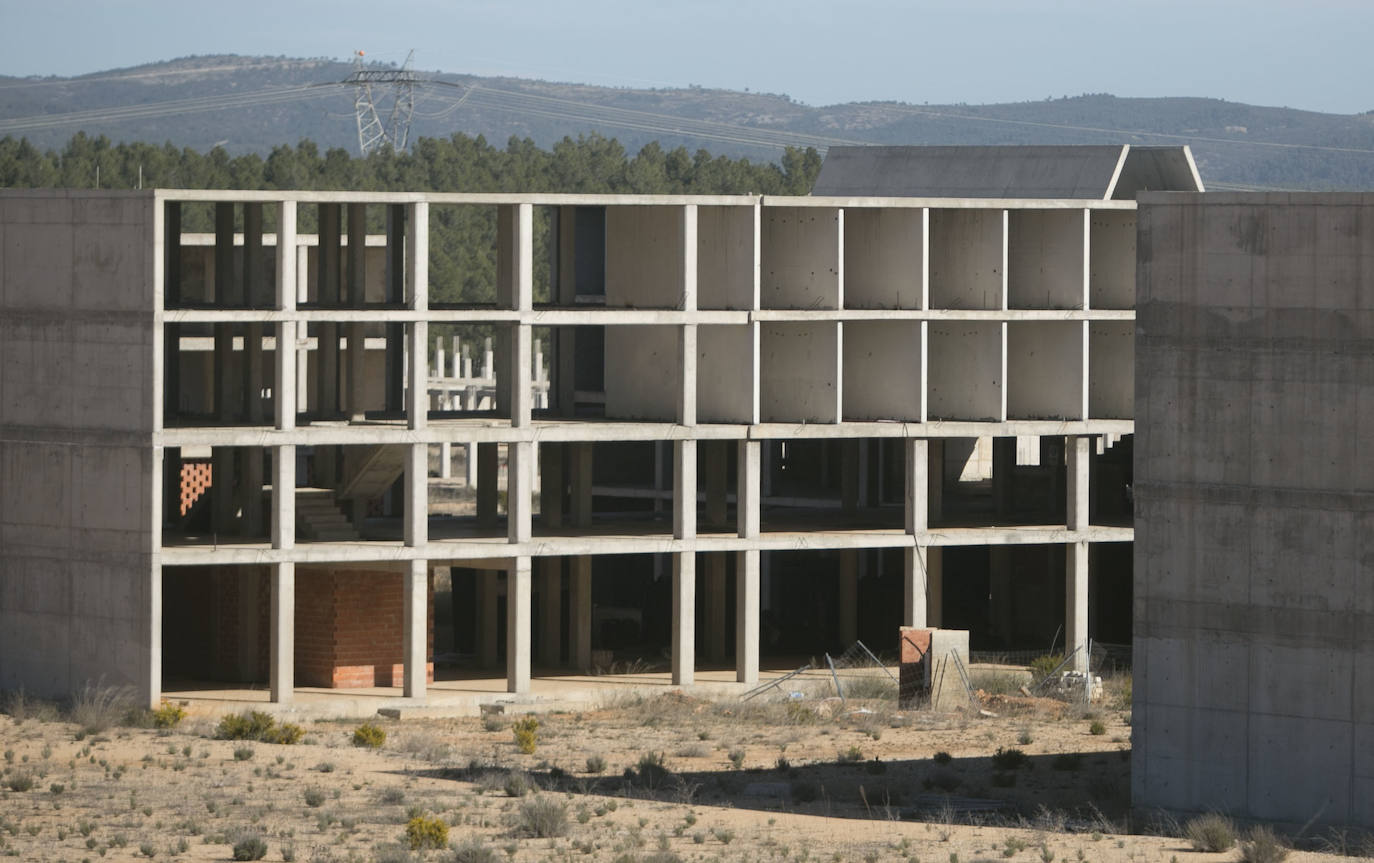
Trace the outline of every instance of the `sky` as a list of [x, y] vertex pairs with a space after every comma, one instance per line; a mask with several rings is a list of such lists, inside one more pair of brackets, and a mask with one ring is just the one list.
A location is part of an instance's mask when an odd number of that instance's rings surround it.
[[1105, 92], [1121, 96], [1196, 96], [1337, 113], [1374, 111], [1374, 0], [788, 0], [639, 0], [370, 0], [220, 0], [0, 0], [0, 75], [79, 75], [197, 54], [224, 54], [349, 58], [359, 48], [371, 59], [399, 63], [414, 48], [416, 69], [631, 87], [703, 87], [783, 93], [810, 105], [885, 99], [928, 104], [1014, 102]]

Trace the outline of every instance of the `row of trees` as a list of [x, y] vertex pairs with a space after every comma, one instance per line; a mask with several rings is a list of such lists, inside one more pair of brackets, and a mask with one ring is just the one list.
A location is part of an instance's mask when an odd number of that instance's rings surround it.
[[257, 154], [231, 156], [221, 147], [203, 153], [171, 144], [119, 143], [78, 133], [60, 150], [40, 151], [24, 139], [0, 138], [0, 188], [145, 188], [325, 190], [686, 194], [808, 194], [819, 168], [821, 159], [815, 150], [786, 149], [777, 164], [713, 156], [704, 149], [692, 153], [681, 147], [667, 152], [653, 142], [631, 157], [617, 140], [594, 135], [565, 138], [546, 151], [529, 139], [512, 138], [502, 150], [480, 137], [420, 138], [409, 153], [376, 152], [362, 159], [335, 147], [322, 153], [311, 140], [276, 147], [264, 158]]
[[[135, 143], [112, 144], [107, 138], [78, 134], [60, 151], [40, 151], [25, 140], [0, 139], [0, 188], [145, 188], [238, 189], [655, 194], [808, 194], [822, 162], [816, 150], [786, 149], [778, 163], [758, 163], [679, 148], [667, 152], [652, 142], [631, 158], [619, 142], [595, 135], [563, 139], [547, 151], [527, 139], [512, 138], [504, 149], [458, 133], [447, 139], [422, 138], [407, 153], [377, 152], [361, 159], [336, 148], [322, 153], [312, 141], [274, 148], [266, 158], [253, 154], [232, 157], [220, 147], [203, 154], [191, 149]], [[430, 283], [434, 302], [489, 303], [495, 300], [496, 256], [496, 215], [494, 207], [438, 207], [431, 212]], [[548, 299], [549, 213], [540, 211], [535, 222], [536, 300]], [[183, 210], [183, 230], [212, 231], [214, 210], [207, 205], [187, 205]], [[307, 205], [299, 213], [298, 230], [314, 231], [318, 213]], [[369, 213], [369, 230], [383, 229], [382, 212]], [[275, 231], [275, 215], [269, 207], [263, 227]]]

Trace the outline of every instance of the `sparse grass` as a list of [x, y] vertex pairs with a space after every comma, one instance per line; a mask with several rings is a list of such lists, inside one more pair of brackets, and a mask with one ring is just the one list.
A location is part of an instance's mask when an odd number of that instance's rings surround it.
[[454, 848], [453, 863], [498, 863], [500, 856], [496, 850], [488, 846], [482, 839], [475, 837], [470, 837]]
[[518, 828], [523, 834], [536, 838], [560, 837], [566, 834], [568, 829], [567, 805], [564, 803], [542, 795], [537, 795], [523, 802], [518, 811]]
[[1212, 853], [1217, 853], [1229, 850], [1236, 845], [1236, 833], [1234, 825], [1229, 818], [1215, 813], [1210, 813], [1195, 817], [1186, 822], [1184, 826], [1184, 836], [1195, 850]]
[[70, 698], [69, 717], [86, 735], [98, 734], [121, 723], [135, 707], [132, 691], [126, 688], [106, 686], [87, 682], [85, 686]]
[[1280, 863], [1288, 857], [1291, 849], [1267, 826], [1260, 825], [1252, 828], [1249, 832], [1247, 838], [1240, 843], [1240, 858], [1243, 863]]

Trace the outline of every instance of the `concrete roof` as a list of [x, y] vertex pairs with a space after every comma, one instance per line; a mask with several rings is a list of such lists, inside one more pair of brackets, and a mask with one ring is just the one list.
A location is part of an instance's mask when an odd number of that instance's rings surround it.
[[1097, 146], [956, 146], [952, 147], [850, 146], [830, 147], [812, 193], [818, 196], [878, 196], [973, 198], [1046, 198], [1100, 200], [1133, 196], [1140, 190], [1201, 191], [1201, 184], [1188, 147], [1139, 148], [1126, 145]]

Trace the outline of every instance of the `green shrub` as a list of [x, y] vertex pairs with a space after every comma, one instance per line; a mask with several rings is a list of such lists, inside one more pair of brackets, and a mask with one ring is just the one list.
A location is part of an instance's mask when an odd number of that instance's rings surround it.
[[233, 756], [236, 761], [245, 761], [250, 759], [254, 756], [254, 751], [251, 747], [245, 746], [235, 747], [233, 751]]
[[326, 797], [324, 791], [318, 788], [308, 788], [303, 793], [303, 799], [307, 806], [313, 808], [319, 807], [325, 801]]
[[172, 728], [178, 725], [187, 715], [186, 710], [181, 706], [164, 700], [159, 707], [153, 710], [151, 715], [154, 726], [158, 728]]
[[1030, 667], [1034, 684], [1041, 682], [1063, 662], [1064, 658], [1063, 654], [1053, 654], [1038, 657], [1031, 662]]
[[519, 826], [522, 833], [535, 838], [544, 838], [559, 837], [565, 835], [568, 829], [567, 809], [564, 803], [542, 796], [535, 796], [522, 803], [519, 810]]
[[233, 860], [238, 861], [254, 861], [263, 859], [266, 855], [268, 849], [265, 841], [259, 835], [251, 834], [240, 839], [233, 844]]
[[271, 715], [260, 711], [254, 711], [243, 714], [229, 714], [222, 717], [216, 729], [216, 737], [220, 739], [235, 740], [262, 740], [274, 727], [275, 721]]
[[523, 797], [530, 791], [530, 783], [527, 776], [521, 770], [512, 770], [508, 772], [503, 785], [503, 789], [507, 796], [512, 797]]
[[26, 772], [13, 772], [6, 778], [5, 783], [10, 790], [16, 792], [26, 792], [32, 789], [35, 785], [35, 781], [32, 775]]
[[536, 751], [537, 741], [537, 733], [539, 726], [537, 718], [529, 715], [513, 723], [512, 729], [517, 749], [523, 754], [532, 754]]
[[1089, 727], [1090, 735], [1099, 736], [1106, 734], [1106, 725], [1100, 720], [1093, 720]]
[[305, 733], [304, 728], [294, 723], [285, 723], [266, 732], [263, 738], [264, 742], [285, 745], [294, 745], [302, 739]]
[[351, 739], [354, 746], [376, 749], [381, 748], [385, 743], [387, 736], [385, 730], [372, 723], [365, 723], [355, 729]]
[[441, 849], [447, 846], [448, 840], [448, 826], [440, 818], [417, 815], [408, 821], [405, 832], [407, 841], [412, 850], [427, 849]]
[[1184, 826], [1184, 836], [1196, 851], [1216, 853], [1226, 851], [1235, 846], [1236, 842], [1235, 828], [1230, 819], [1214, 812], [1190, 819]]
[[940, 751], [934, 754], [933, 759], [934, 762], [939, 765], [948, 765], [953, 761], [953, 757], [948, 752]]
[[1240, 855], [1243, 863], [1280, 863], [1288, 857], [1290, 849], [1282, 840], [1278, 838], [1268, 826], [1258, 826], [1251, 829], [1246, 840], [1241, 842]]
[[587, 773], [596, 774], [603, 773], [606, 769], [607, 763], [604, 757], [598, 755], [587, 757], [585, 766]]

